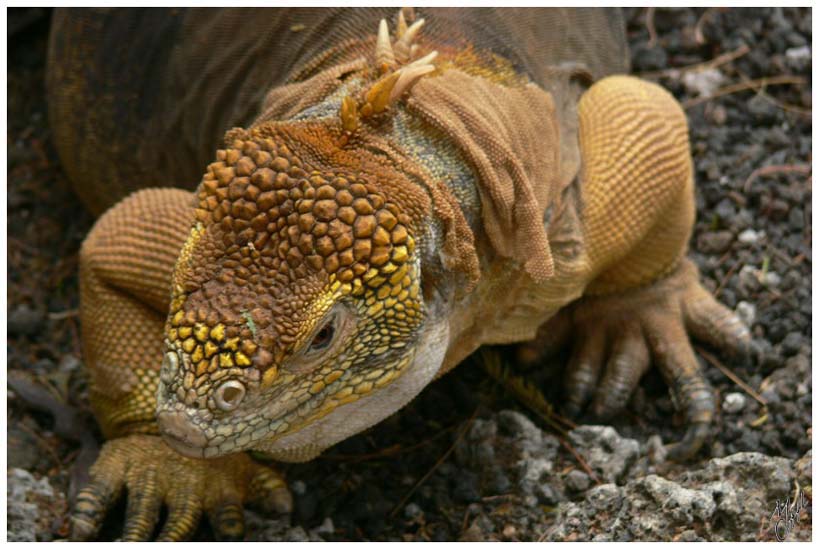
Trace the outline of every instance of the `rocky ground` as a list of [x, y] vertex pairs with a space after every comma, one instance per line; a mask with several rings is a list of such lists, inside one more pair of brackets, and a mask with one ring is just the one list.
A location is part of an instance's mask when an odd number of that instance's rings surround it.
[[[697, 188], [698, 220], [690, 247], [708, 288], [750, 324], [758, 351], [749, 364], [735, 365], [703, 351], [701, 363], [720, 398], [712, 441], [687, 465], [665, 463], [660, 445], [680, 438], [684, 429], [660, 376], [648, 373], [626, 412], [609, 426], [581, 425], [564, 435], [550, 430], [474, 365], [465, 365], [432, 385], [407, 408], [372, 429], [333, 448], [311, 463], [284, 467], [296, 500], [292, 515], [270, 520], [248, 513], [248, 540], [773, 540], [789, 526], [771, 515], [787, 497], [803, 507], [788, 534], [789, 541], [811, 539], [811, 9], [802, 8], [746, 9], [631, 9], [627, 11], [635, 72], [663, 84], [682, 101], [689, 118]], [[42, 9], [9, 12], [8, 135], [8, 377], [26, 375], [37, 384], [8, 389], [8, 540], [52, 540], [65, 538], [72, 466], [89, 462], [77, 443], [55, 435], [93, 422], [89, 415], [78, 335], [77, 251], [92, 222], [70, 191], [54, 151], [45, 113], [43, 74], [49, 13]], [[50, 414], [30, 406], [32, 386], [46, 389], [36, 400], [59, 410], [60, 427]], [[102, 536], [113, 539], [122, 527], [123, 505], [111, 516]], [[538, 383], [558, 388], [556, 373], [546, 368]], [[205, 541], [212, 536], [204, 525], [196, 536]], [[560, 403], [560, 393], [547, 392], [553, 403]], [[723, 374], [729, 368], [740, 384]]]

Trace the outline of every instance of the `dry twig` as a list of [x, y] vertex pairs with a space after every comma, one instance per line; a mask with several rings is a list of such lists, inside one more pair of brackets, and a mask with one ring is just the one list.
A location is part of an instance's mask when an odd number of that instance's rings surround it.
[[646, 8], [645, 22], [649, 35], [648, 47], [653, 48], [657, 41], [657, 35], [654, 23], [655, 6]]
[[761, 98], [783, 110], [788, 112], [792, 112], [801, 116], [811, 117], [812, 113], [812, 109], [806, 109], [780, 101], [766, 93], [762, 92], [760, 93]]
[[79, 316], [79, 311], [77, 308], [58, 312], [49, 312], [47, 317], [51, 320], [62, 320]]
[[708, 95], [690, 99], [682, 103], [683, 109], [688, 109], [694, 106], [719, 97], [747, 90], [764, 88], [771, 85], [785, 85], [789, 84], [798, 85], [802, 85], [806, 83], [806, 79], [802, 77], [798, 77], [787, 75], [768, 77], [737, 83], [723, 87]]
[[702, 45], [706, 43], [706, 39], [703, 35], [703, 27], [707, 19], [716, 11], [724, 8], [714, 7], [710, 7], [701, 15], [696, 24], [694, 28], [694, 35], [695, 41], [698, 45]]
[[686, 72], [695, 72], [715, 68], [735, 60], [747, 54], [751, 49], [745, 44], [735, 50], [720, 55], [708, 61], [675, 68], [671, 68], [653, 72], [641, 73], [638, 75], [643, 78], [654, 78], [662, 76], [668, 76], [679, 75]]
[[732, 266], [723, 278], [713, 293], [713, 297], [717, 297], [728, 281], [740, 265], [742, 262], [738, 259]]
[[559, 436], [559, 440], [562, 445], [566, 449], [571, 453], [579, 464], [593, 481], [596, 485], [600, 484], [600, 480], [588, 464], [572, 446], [563, 438]]
[[411, 489], [393, 509], [388, 517], [393, 517], [404, 505], [414, 493], [434, 472], [450, 455], [454, 450], [459, 441], [463, 438], [478, 413], [479, 408], [477, 407], [457, 435], [449, 448], [436, 462], [425, 475], [421, 477]]
[[759, 177], [764, 176], [769, 176], [777, 174], [782, 174], [795, 173], [803, 175], [807, 175], [811, 174], [811, 165], [807, 164], [797, 164], [795, 165], [771, 165], [758, 168], [753, 171], [746, 180], [743, 185], [743, 189], [745, 193], [748, 193], [752, 182]]
[[697, 352], [706, 359], [709, 363], [715, 367], [753, 398], [766, 408], [767, 405], [767, 401], [735, 374], [725, 366], [715, 357], [698, 346], [696, 346]]

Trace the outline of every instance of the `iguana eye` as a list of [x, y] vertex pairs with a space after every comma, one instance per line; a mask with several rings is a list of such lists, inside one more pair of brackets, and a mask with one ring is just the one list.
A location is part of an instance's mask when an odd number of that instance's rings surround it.
[[309, 347], [309, 351], [319, 351], [329, 346], [333, 339], [335, 332], [335, 315], [332, 319], [325, 323], [325, 324], [315, 335]]

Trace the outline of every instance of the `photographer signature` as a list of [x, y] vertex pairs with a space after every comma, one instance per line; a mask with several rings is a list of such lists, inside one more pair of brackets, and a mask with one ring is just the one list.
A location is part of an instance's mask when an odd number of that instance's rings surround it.
[[795, 526], [799, 524], [801, 520], [800, 516], [802, 511], [806, 510], [807, 501], [801, 489], [792, 503], [790, 495], [784, 501], [776, 500], [774, 511], [770, 517], [770, 521], [777, 519], [773, 526], [775, 538], [780, 542], [784, 541], [792, 531]]

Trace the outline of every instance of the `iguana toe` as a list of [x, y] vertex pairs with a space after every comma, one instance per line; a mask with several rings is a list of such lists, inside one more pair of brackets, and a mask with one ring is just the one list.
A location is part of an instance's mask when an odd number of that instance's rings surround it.
[[626, 406], [629, 399], [642, 377], [649, 368], [650, 364], [649, 352], [639, 325], [634, 322], [628, 322], [624, 327], [611, 346], [612, 350], [596, 392], [592, 406], [592, 411], [596, 417], [604, 419], [619, 412]]
[[682, 304], [687, 330], [696, 338], [739, 358], [747, 358], [751, 351], [751, 338], [750, 331], [733, 312], [721, 304], [708, 292], [702, 287], [698, 285], [690, 289]]
[[588, 403], [594, 392], [605, 357], [605, 332], [597, 330], [593, 330], [584, 333], [584, 337], [576, 338], [574, 342], [572, 355], [567, 368], [565, 377], [566, 399], [564, 406], [566, 412], [573, 417], [579, 415]]
[[177, 493], [167, 499], [168, 516], [166, 522], [156, 541], [180, 541], [189, 539], [193, 534], [197, 527], [202, 514], [202, 508], [199, 502], [190, 500], [185, 493]]

